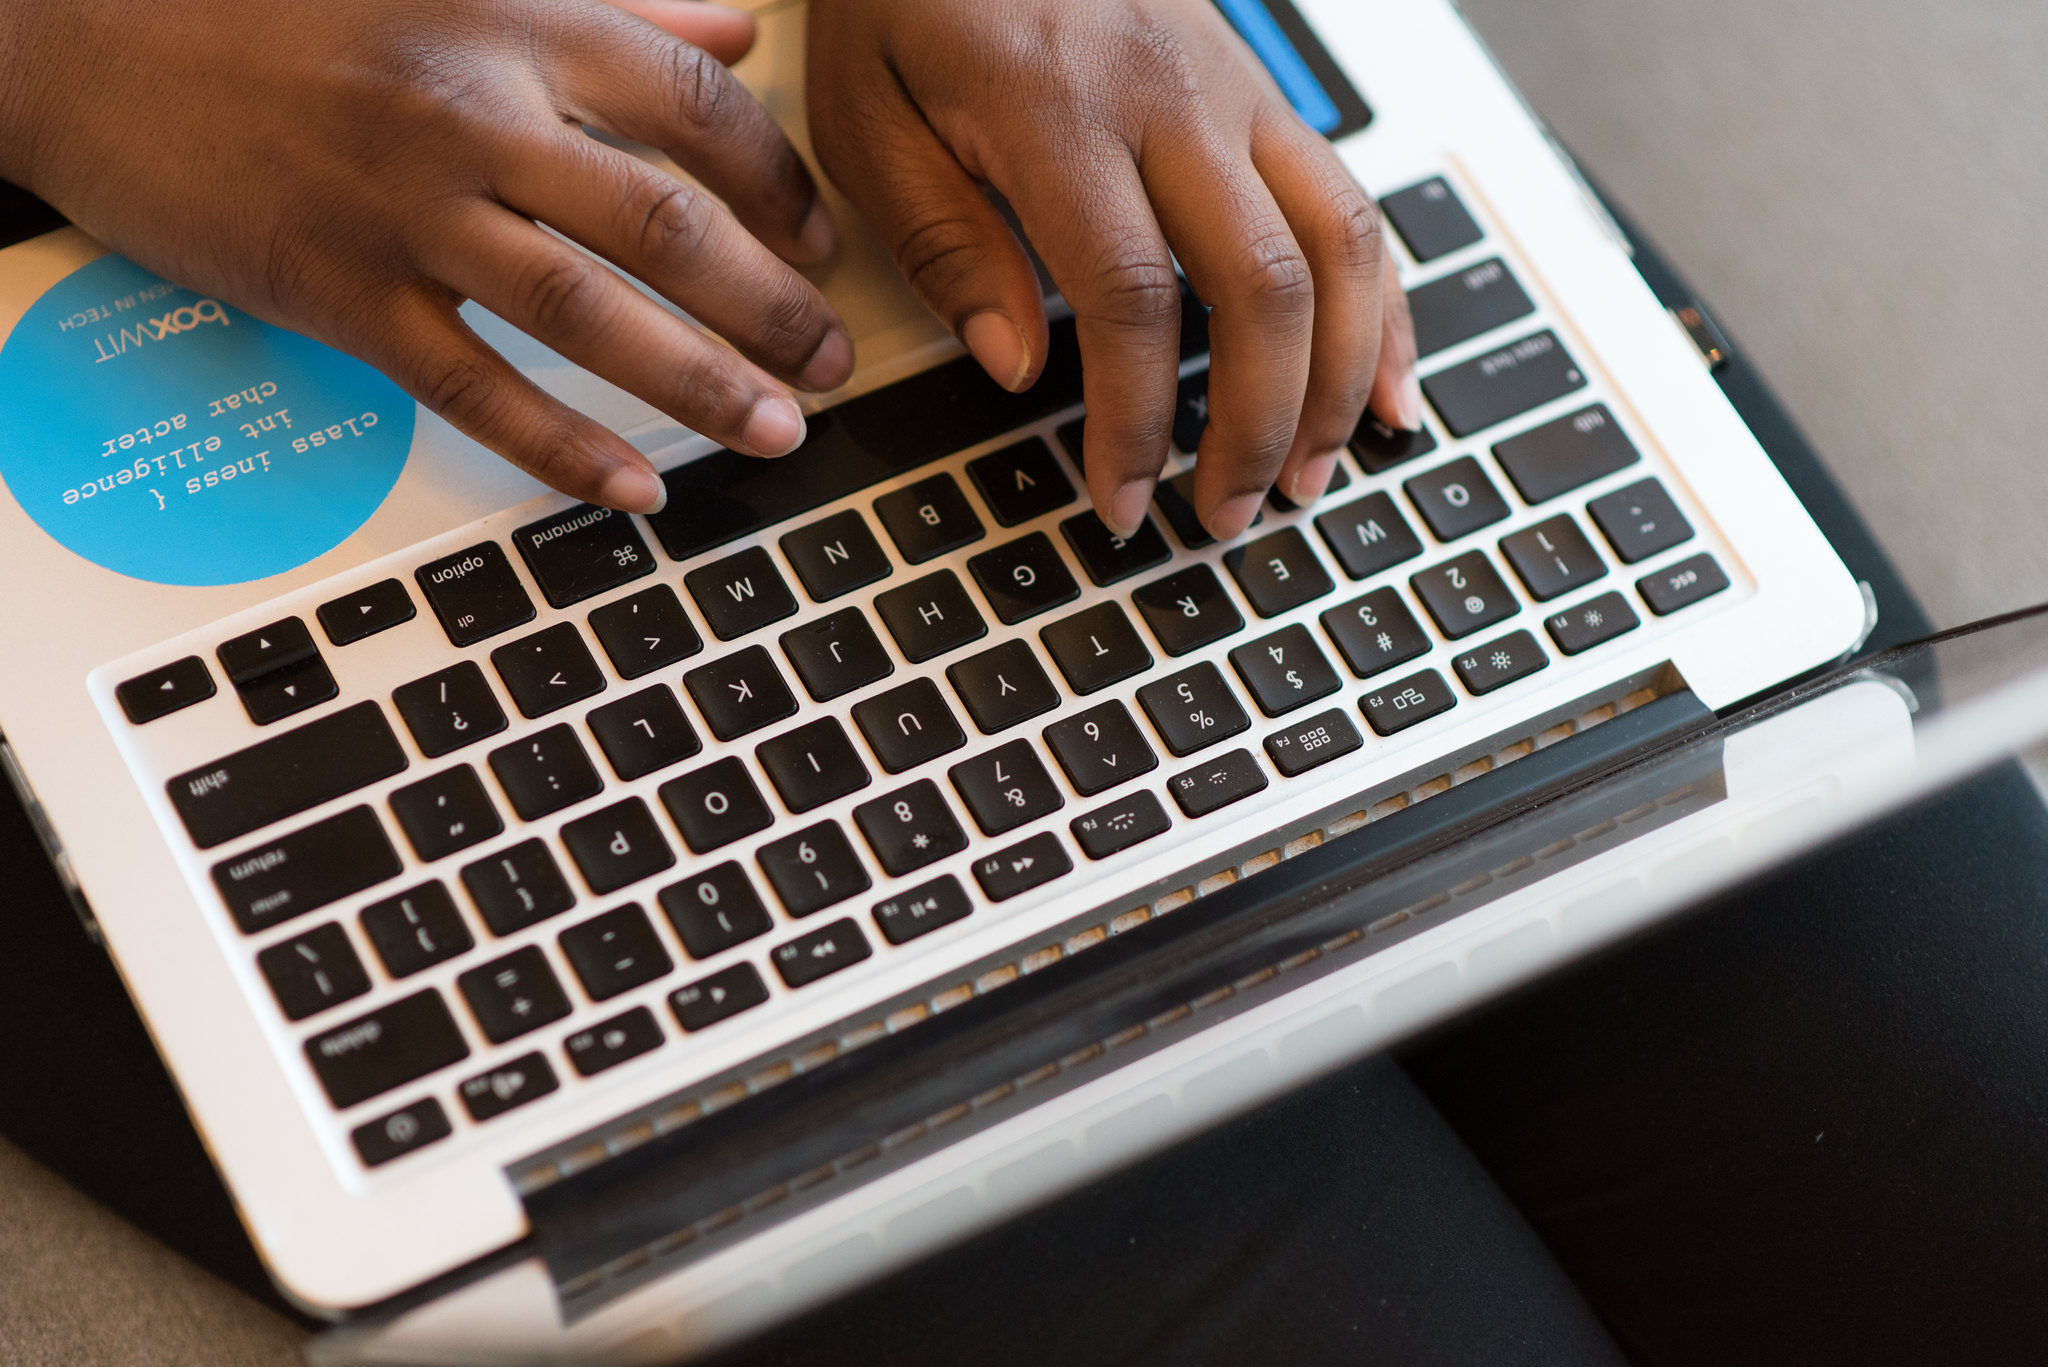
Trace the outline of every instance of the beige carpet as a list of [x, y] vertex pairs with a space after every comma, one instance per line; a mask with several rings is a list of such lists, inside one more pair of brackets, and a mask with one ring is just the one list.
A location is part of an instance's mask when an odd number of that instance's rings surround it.
[[[1465, 7], [1539, 110], [1686, 271], [1760, 363], [1941, 623], [1955, 622], [2048, 596], [2048, 538], [2036, 530], [2048, 483], [2035, 432], [2048, 428], [2048, 394], [2038, 354], [2048, 295], [2038, 228], [2048, 217], [2048, 9], [1987, 0], [1470, 0]], [[296, 1331], [98, 1209], [0, 1144], [0, 1364], [45, 1367], [237, 1367], [293, 1362]]]

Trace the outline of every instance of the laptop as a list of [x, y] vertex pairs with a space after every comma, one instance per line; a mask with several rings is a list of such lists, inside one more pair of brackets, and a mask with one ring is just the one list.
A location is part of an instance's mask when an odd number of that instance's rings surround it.
[[[1615, 226], [1446, 0], [1218, 0], [1283, 91], [1382, 204], [1421, 343], [1425, 431], [1362, 424], [1327, 495], [1310, 508], [1275, 498], [1238, 542], [1213, 545], [1190, 514], [1187, 473], [1204, 418], [1207, 331], [1190, 301], [1173, 464], [1145, 529], [1112, 538], [1080, 493], [1080, 361], [1067, 320], [1035, 390], [1001, 392], [925, 312], [843, 200], [844, 247], [818, 280], [857, 334], [858, 376], [814, 408], [807, 445], [779, 463], [734, 457], [480, 312], [474, 326], [548, 390], [626, 435], [664, 471], [669, 505], [649, 519], [570, 504], [451, 430], [367, 366], [158, 278], [63, 227], [0, 250], [0, 615], [18, 652], [0, 680], [4, 757], [88, 923], [121, 972], [272, 1276], [294, 1303], [343, 1325], [315, 1354], [337, 1361], [668, 1361], [733, 1340], [1051, 1198], [1651, 920], [1803, 828], [1790, 814], [1867, 793], [1914, 748], [1911, 686], [1864, 676], [1786, 692], [1865, 638], [1869, 602], [1717, 385], [1711, 325], [1660, 305]], [[767, 0], [743, 77], [804, 141], [802, 4]]]

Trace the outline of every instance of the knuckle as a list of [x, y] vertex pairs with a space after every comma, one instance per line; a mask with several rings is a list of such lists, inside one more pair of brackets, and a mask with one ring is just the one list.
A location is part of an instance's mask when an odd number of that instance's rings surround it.
[[1377, 204], [1354, 185], [1335, 197], [1331, 208], [1333, 245], [1340, 259], [1347, 268], [1363, 271], [1378, 269], [1384, 249], [1383, 221]]
[[754, 395], [741, 385], [722, 367], [715, 365], [690, 367], [676, 378], [670, 398], [670, 411], [693, 427], [717, 439], [738, 435], [751, 411]]
[[975, 275], [981, 257], [974, 228], [964, 217], [943, 214], [919, 217], [915, 227], [900, 240], [895, 253], [899, 267], [914, 290], [927, 299], [945, 299]]
[[822, 340], [825, 323], [815, 306], [814, 296], [808, 286], [792, 272], [781, 271], [770, 278], [757, 302], [754, 319], [760, 345], [770, 354], [805, 360]]
[[1171, 261], [1162, 250], [1149, 245], [1127, 247], [1109, 257], [1096, 273], [1092, 292], [1095, 311], [1107, 320], [1140, 330], [1174, 325], [1178, 322], [1180, 306], [1178, 279]]
[[519, 311], [537, 332], [550, 335], [585, 335], [598, 325], [602, 309], [603, 283], [598, 274], [599, 268], [571, 253], [553, 255], [526, 270], [514, 286], [513, 296]]
[[725, 67], [699, 48], [676, 40], [665, 45], [665, 79], [678, 98], [682, 115], [703, 131], [715, 131], [730, 126], [736, 113], [738, 87]]
[[642, 252], [649, 259], [694, 258], [706, 249], [715, 234], [716, 218], [706, 198], [685, 185], [672, 183], [649, 187], [638, 215], [637, 241]]
[[1291, 236], [1275, 231], [1260, 235], [1249, 245], [1242, 269], [1241, 287], [1246, 303], [1263, 316], [1292, 319], [1312, 312], [1314, 295], [1313, 275], [1306, 258]]
[[494, 368], [478, 356], [464, 353], [443, 357], [430, 365], [420, 379], [420, 398], [430, 410], [460, 428], [490, 427], [503, 406], [503, 386]]

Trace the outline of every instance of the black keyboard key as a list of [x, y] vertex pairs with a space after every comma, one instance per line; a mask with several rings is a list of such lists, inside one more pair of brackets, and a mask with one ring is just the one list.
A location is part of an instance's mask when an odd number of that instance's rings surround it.
[[[1195, 471], [1191, 469], [1156, 484], [1153, 501], [1185, 547], [1192, 551], [1213, 545], [1214, 539], [1203, 525], [1195, 508]], [[1250, 526], [1255, 527], [1264, 522], [1263, 508], [1254, 518]]]
[[532, 822], [601, 793], [604, 785], [578, 738], [567, 725], [556, 725], [493, 751], [489, 757], [490, 766], [521, 819]]
[[873, 916], [884, 937], [893, 945], [899, 945], [967, 917], [973, 910], [972, 902], [955, 877], [946, 875], [909, 890], [877, 904], [873, 909]]
[[467, 647], [531, 621], [536, 611], [503, 549], [494, 542], [485, 542], [417, 569], [415, 577], [453, 646]]
[[892, 876], [903, 876], [966, 848], [967, 838], [937, 787], [930, 779], [921, 781], [855, 807], [854, 818], [885, 871]]
[[659, 584], [591, 611], [588, 620], [591, 629], [622, 679], [637, 679], [699, 653], [704, 645], [673, 589]]
[[445, 885], [435, 881], [370, 906], [361, 913], [361, 926], [392, 978], [403, 978], [467, 952], [476, 943]]
[[1088, 797], [1157, 768], [1158, 759], [1123, 703], [1112, 701], [1062, 720], [1046, 728], [1044, 738], [1079, 793]]
[[1464, 457], [1405, 481], [1404, 489], [1439, 541], [1450, 542], [1509, 516], [1509, 507], [1473, 457]]
[[941, 473], [878, 498], [873, 508], [907, 563], [918, 564], [982, 539], [986, 531], [954, 479]]
[[1294, 777], [1361, 748], [1364, 739], [1344, 711], [1331, 710], [1295, 724], [1265, 738], [1264, 748], [1270, 760], [1284, 777]]
[[1703, 553], [1674, 564], [1637, 581], [1636, 588], [1655, 615], [1666, 616], [1725, 590], [1731, 585], [1728, 577], [1711, 555]]
[[857, 608], [847, 608], [786, 632], [780, 639], [784, 651], [810, 695], [818, 702], [825, 702], [884, 678], [895, 670], [892, 660], [863, 613]]
[[721, 741], [730, 741], [796, 714], [798, 703], [764, 647], [750, 646], [684, 674], [684, 684], [714, 733]]
[[702, 960], [766, 933], [773, 928], [772, 919], [742, 868], [733, 861], [697, 873], [661, 891], [658, 902], [692, 958]]
[[1429, 652], [1430, 640], [1394, 588], [1386, 586], [1323, 614], [1320, 619], [1353, 674], [1362, 680]]
[[716, 637], [730, 641], [795, 613], [798, 605], [765, 548], [753, 547], [690, 572], [683, 581]]
[[[1322, 498], [1332, 497], [1349, 488], [1352, 482], [1352, 477], [1346, 467], [1340, 462], [1332, 465], [1329, 481], [1325, 486]], [[1300, 506], [1281, 493], [1277, 488], [1268, 491], [1267, 504], [1277, 511], [1283, 513], [1292, 513], [1300, 510]]]
[[271, 725], [339, 696], [337, 683], [324, 661], [316, 655], [299, 663], [238, 686], [238, 694], [252, 722], [260, 726]]
[[643, 799], [635, 797], [567, 823], [562, 829], [561, 838], [594, 895], [603, 896], [673, 867], [676, 857]]
[[1547, 668], [1548, 658], [1529, 631], [1516, 631], [1484, 645], [1455, 656], [1452, 661], [1454, 671], [1469, 692], [1478, 697]]
[[244, 933], [254, 933], [314, 910], [398, 876], [403, 866], [372, 809], [355, 807], [214, 865], [211, 877], [237, 925]]
[[467, 660], [394, 690], [393, 703], [425, 757], [437, 758], [506, 730], [508, 719], [478, 664]]
[[568, 1015], [571, 1008], [567, 997], [540, 947], [529, 946], [459, 975], [457, 983], [480, 1028], [491, 1042], [501, 1044]]
[[1225, 552], [1223, 560], [1256, 612], [1268, 619], [1325, 595], [1334, 590], [1334, 582], [1317, 559], [1299, 529], [1289, 527]]
[[849, 509], [781, 536], [779, 544], [813, 600], [822, 603], [888, 577], [893, 571], [889, 560], [858, 510]]
[[1393, 428], [1369, 410], [1363, 416], [1350, 442], [1351, 450], [1366, 474], [1378, 474], [1437, 450], [1437, 439], [1426, 427], [1413, 431]]
[[1031, 438], [969, 462], [967, 471], [995, 518], [1003, 527], [1015, 526], [1072, 503], [1077, 492], [1042, 439]]
[[1240, 749], [1224, 753], [1171, 778], [1166, 786], [1185, 816], [1199, 818], [1264, 790], [1270, 783], [1250, 751]]
[[563, 931], [557, 941], [591, 1000], [601, 1002], [667, 975], [675, 966], [640, 905], [629, 903]]
[[1195, 565], [1134, 590], [1133, 602], [1167, 655], [1180, 656], [1227, 637], [1244, 628], [1245, 622], [1212, 569], [1206, 565]]
[[759, 850], [757, 859], [787, 911], [793, 917], [807, 916], [869, 889], [871, 880], [839, 825], [828, 820], [766, 845]]
[[393, 577], [321, 605], [316, 614], [332, 644], [338, 647], [350, 645], [413, 620], [418, 610], [401, 582]]
[[196, 656], [188, 657], [123, 682], [116, 687], [116, 698], [128, 720], [134, 725], [143, 725], [213, 697], [218, 689], [203, 660]]
[[460, 1084], [458, 1091], [471, 1118], [480, 1124], [557, 1091], [559, 1083], [552, 1067], [542, 1055], [535, 1052], [501, 1063], [483, 1074], [466, 1079]]
[[651, 1011], [644, 1007], [638, 1007], [570, 1035], [564, 1041], [564, 1048], [571, 1064], [581, 1077], [589, 1077], [653, 1051], [664, 1043], [663, 1032]]
[[1377, 492], [1316, 517], [1315, 525], [1349, 577], [1361, 581], [1421, 554], [1422, 544], [1386, 493]]
[[1568, 655], [1576, 655], [1636, 629], [1641, 621], [1620, 593], [1610, 592], [1546, 618], [1545, 626], [1558, 648]]
[[1165, 564], [1171, 557], [1171, 551], [1156, 525], [1148, 517], [1128, 539], [1112, 533], [1092, 510], [1064, 520], [1060, 524], [1061, 531], [1092, 581], [1099, 586], [1108, 586]]
[[1592, 501], [1587, 510], [1622, 561], [1635, 564], [1689, 540], [1695, 532], [1658, 480], [1652, 477]]
[[1562, 514], [1508, 536], [1501, 541], [1502, 552], [1533, 598], [1544, 602], [1596, 581], [1606, 574], [1606, 565], [1570, 516]]
[[775, 948], [770, 957], [785, 984], [792, 988], [799, 988], [870, 957], [872, 950], [856, 924], [851, 919], [842, 919]]
[[1447, 637], [1458, 639], [1511, 617], [1520, 609], [1512, 594], [1482, 551], [1474, 550], [1412, 576], [1411, 586]]
[[1250, 719], [1214, 664], [1203, 663], [1140, 688], [1137, 697], [1170, 751], [1181, 758], [1249, 728]]
[[947, 678], [983, 734], [992, 735], [1059, 706], [1060, 696], [1025, 640], [1012, 640], [949, 666]]
[[1056, 434], [1061, 446], [1077, 468], [1085, 469], [1085, 430], [1086, 420], [1084, 416], [1059, 425]]
[[470, 1051], [439, 993], [427, 990], [389, 1004], [310, 1039], [305, 1046], [306, 1055], [333, 1106], [343, 1110], [464, 1059]]
[[933, 682], [922, 677], [856, 704], [851, 713], [884, 768], [893, 774], [903, 772], [966, 745], [966, 736]]
[[1444, 712], [1456, 706], [1456, 698], [1449, 685], [1437, 671], [1426, 669], [1379, 689], [1368, 692], [1360, 701], [1361, 711], [1374, 731], [1382, 737], [1390, 736]]
[[1030, 891], [1072, 871], [1072, 860], [1056, 837], [1048, 832], [1034, 836], [1007, 849], [975, 861], [972, 867], [976, 878], [986, 896], [993, 902], [1001, 902]]
[[605, 690], [606, 679], [573, 624], [562, 623], [492, 651], [491, 659], [519, 711], [527, 718], [538, 718]]
[[1203, 369], [1191, 373], [1179, 380], [1172, 427], [1173, 446], [1192, 456], [1198, 452], [1209, 421], [1209, 370]]
[[839, 721], [829, 715], [762, 743], [756, 750], [757, 757], [791, 812], [802, 813], [870, 785], [872, 778]]
[[657, 565], [628, 514], [612, 509], [583, 505], [516, 529], [511, 538], [547, 601], [556, 609], [571, 606], [653, 573]]
[[1230, 651], [1229, 660], [1250, 691], [1259, 708], [1269, 717], [1277, 717], [1336, 691], [1341, 685], [1340, 678], [1316, 645], [1306, 626], [1294, 625]]
[[1480, 241], [1484, 233], [1443, 178], [1436, 177], [1380, 198], [1380, 208], [1418, 262], [1427, 262]]
[[1422, 379], [1423, 391], [1453, 437], [1466, 437], [1585, 387], [1587, 380], [1554, 333], [1546, 330], [1482, 356]]
[[304, 622], [293, 616], [222, 643], [215, 653], [229, 682], [239, 688], [267, 675], [280, 672], [318, 658], [318, 650]]
[[1028, 742], [1019, 739], [986, 754], [956, 764], [948, 771], [953, 783], [983, 834], [998, 836], [1060, 809], [1065, 803], [1060, 790]]
[[1411, 290], [1407, 294], [1419, 358], [1429, 356], [1532, 313], [1535, 306], [1499, 258], [1493, 258]]
[[1536, 505], [1636, 463], [1641, 457], [1604, 404], [1595, 404], [1581, 411], [1547, 423], [1494, 445], [1494, 453], [1525, 502]]
[[404, 771], [409, 762], [377, 704], [365, 701], [171, 779], [166, 786], [168, 796], [197, 848], [210, 849]]
[[669, 998], [671, 1009], [685, 1030], [693, 1032], [702, 1030], [766, 1001], [768, 997], [766, 985], [752, 964], [743, 962], [675, 991]]
[[330, 923], [266, 949], [257, 956], [259, 966], [288, 1021], [298, 1021], [369, 991], [370, 981], [344, 930], [338, 924]]
[[377, 1167], [445, 1138], [453, 1132], [445, 1111], [437, 1099], [427, 1097], [388, 1115], [360, 1126], [352, 1131], [351, 1140], [366, 1167]]
[[741, 760], [729, 757], [667, 782], [657, 793], [693, 853], [703, 855], [770, 826], [774, 817]]
[[1077, 598], [1081, 590], [1050, 540], [1043, 532], [1033, 532], [1022, 538], [976, 556], [969, 561], [970, 570], [1000, 621], [1013, 625]]
[[919, 664], [986, 636], [987, 626], [957, 576], [951, 570], [942, 570], [879, 595], [873, 605], [908, 660]]
[[1103, 602], [1042, 628], [1039, 637], [1074, 691], [1085, 696], [1150, 669], [1154, 659], [1119, 606], [1113, 602]]
[[1085, 854], [1093, 860], [1101, 860], [1164, 833], [1172, 824], [1156, 794], [1142, 789], [1072, 821], [1070, 828]]
[[463, 868], [462, 883], [491, 931], [502, 937], [573, 908], [576, 898], [546, 846], [538, 839], [527, 840]]
[[620, 780], [632, 781], [696, 755], [702, 748], [701, 740], [689, 722], [672, 689], [658, 684], [591, 711], [585, 720]]
[[474, 768], [465, 764], [394, 791], [389, 800], [394, 815], [420, 860], [430, 863], [500, 835], [505, 827]]

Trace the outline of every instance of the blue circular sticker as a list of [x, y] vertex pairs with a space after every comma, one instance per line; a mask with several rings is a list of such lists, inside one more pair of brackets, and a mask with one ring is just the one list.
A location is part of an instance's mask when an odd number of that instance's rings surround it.
[[98, 565], [138, 579], [176, 585], [222, 585], [268, 577], [302, 565], [340, 544], [373, 514], [396, 483], [411, 447], [416, 411], [412, 400], [375, 368], [167, 281], [112, 254], [74, 271], [34, 303], [0, 349], [0, 479], [31, 518], [62, 545]]

